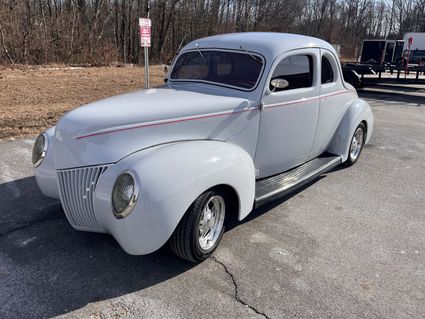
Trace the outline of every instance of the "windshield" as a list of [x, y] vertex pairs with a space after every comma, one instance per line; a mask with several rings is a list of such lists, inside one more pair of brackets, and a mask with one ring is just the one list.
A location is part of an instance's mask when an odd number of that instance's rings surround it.
[[221, 85], [229, 86], [245, 90], [251, 90], [255, 88], [261, 74], [263, 67], [263, 59], [258, 55], [247, 53], [232, 52], [228, 51], [208, 50], [197, 50], [184, 53], [178, 58], [171, 73], [170, 79], [178, 81], [187, 81], [206, 82]]

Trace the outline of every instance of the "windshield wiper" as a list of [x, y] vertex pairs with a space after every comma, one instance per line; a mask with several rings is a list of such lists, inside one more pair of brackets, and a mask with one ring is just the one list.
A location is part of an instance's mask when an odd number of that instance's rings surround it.
[[240, 45], [240, 48], [253, 58], [253, 59], [262, 65], [263, 65], [263, 60], [260, 58], [254, 55], [243, 47], [244, 46]]
[[206, 64], [208, 64], [208, 63], [203, 54], [199, 48], [198, 44], [195, 44], [197, 50], [202, 57]]

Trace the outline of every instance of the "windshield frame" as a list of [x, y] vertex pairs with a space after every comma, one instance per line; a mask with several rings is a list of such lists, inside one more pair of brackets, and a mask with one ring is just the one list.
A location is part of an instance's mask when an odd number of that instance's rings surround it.
[[[219, 48], [192, 48], [194, 49], [189, 49], [182, 52], [176, 57], [170, 70], [167, 83], [174, 83], [189, 82], [210, 84], [216, 86], [229, 88], [234, 89], [240, 91], [251, 92], [257, 89], [260, 82], [263, 77], [266, 64], [266, 60], [264, 56], [260, 53], [246, 50], [242, 50]], [[255, 84], [252, 88], [244, 88], [240, 87], [217, 82], [210, 81], [198, 79], [172, 79], [171, 75], [174, 69], [176, 63], [181, 56], [187, 53], [192, 52], [200, 52], [211, 51], [228, 52], [248, 55], [251, 59], [255, 60], [252, 56], [260, 58], [262, 62], [262, 66]]]

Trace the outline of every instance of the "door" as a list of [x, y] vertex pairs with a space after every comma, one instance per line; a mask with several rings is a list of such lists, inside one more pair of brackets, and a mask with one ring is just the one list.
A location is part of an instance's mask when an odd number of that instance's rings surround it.
[[395, 41], [387, 41], [386, 46], [384, 60], [384, 62], [390, 63], [394, 62], [393, 61], [395, 46]]
[[[263, 100], [263, 106], [261, 114], [260, 124], [255, 161], [257, 172], [257, 178], [267, 177], [287, 170], [303, 163], [311, 158], [311, 151], [316, 129], [319, 109], [319, 60], [320, 54], [319, 49], [311, 48], [287, 52], [275, 61], [268, 78], [267, 83], [271, 86], [266, 90]], [[278, 89], [273, 88], [270, 84], [273, 79], [282, 79], [287, 81], [287, 87]]]
[[342, 81], [343, 81], [340, 69], [340, 63], [332, 52], [325, 49], [320, 49], [321, 55], [320, 99], [319, 114], [313, 148], [312, 149], [312, 156], [317, 156], [326, 151], [349, 105], [350, 97], [354, 93], [344, 87]]

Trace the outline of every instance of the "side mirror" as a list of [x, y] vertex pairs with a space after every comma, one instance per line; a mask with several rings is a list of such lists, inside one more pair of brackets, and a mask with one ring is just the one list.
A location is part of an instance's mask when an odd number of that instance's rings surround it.
[[270, 84], [273, 88], [273, 92], [274, 91], [277, 89], [284, 89], [288, 87], [289, 86], [289, 82], [287, 80], [279, 78], [275, 78], [277, 79], [273, 79]]

